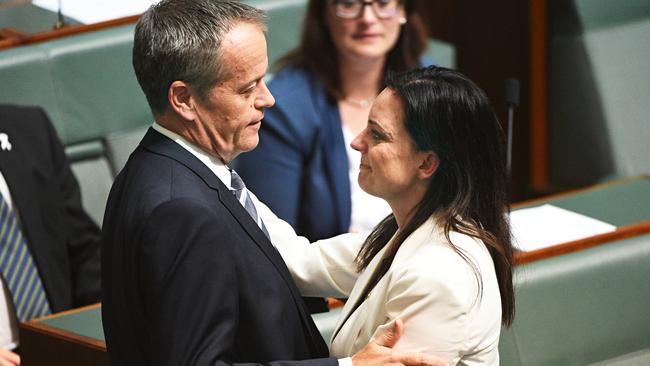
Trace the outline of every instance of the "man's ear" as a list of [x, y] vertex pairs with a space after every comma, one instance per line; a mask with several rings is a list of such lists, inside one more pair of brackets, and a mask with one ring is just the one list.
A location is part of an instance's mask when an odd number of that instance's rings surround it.
[[438, 155], [431, 151], [423, 152], [423, 156], [421, 164], [418, 168], [418, 177], [422, 179], [427, 179], [431, 177], [436, 171], [439, 165], [439, 160]]
[[190, 86], [183, 81], [175, 80], [170, 86], [168, 90], [168, 100], [172, 110], [186, 120], [191, 121], [195, 119], [194, 97]]

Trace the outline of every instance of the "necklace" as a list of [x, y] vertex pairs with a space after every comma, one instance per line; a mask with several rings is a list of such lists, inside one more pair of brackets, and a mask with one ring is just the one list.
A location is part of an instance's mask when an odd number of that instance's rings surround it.
[[369, 108], [376, 97], [373, 97], [365, 99], [356, 99], [347, 97], [341, 100], [344, 102], [355, 106], [359, 108]]

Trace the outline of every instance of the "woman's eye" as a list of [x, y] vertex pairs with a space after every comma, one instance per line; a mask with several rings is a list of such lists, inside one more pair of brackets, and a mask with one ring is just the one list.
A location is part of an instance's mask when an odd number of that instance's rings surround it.
[[371, 130], [370, 132], [371, 136], [374, 140], [383, 140], [384, 135], [375, 130]]

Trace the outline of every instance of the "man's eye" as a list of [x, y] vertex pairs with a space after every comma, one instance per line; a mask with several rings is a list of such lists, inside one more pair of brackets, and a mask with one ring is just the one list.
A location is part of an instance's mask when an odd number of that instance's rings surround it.
[[258, 83], [255, 83], [246, 88], [242, 91], [242, 94], [250, 94], [254, 91], [257, 84]]

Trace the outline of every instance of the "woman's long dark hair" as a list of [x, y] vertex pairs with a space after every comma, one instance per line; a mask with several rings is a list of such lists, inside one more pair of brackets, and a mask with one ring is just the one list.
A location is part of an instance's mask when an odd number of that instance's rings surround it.
[[[327, 7], [330, 0], [310, 0], [308, 4], [303, 29], [301, 41], [298, 47], [281, 58], [277, 63], [280, 68], [287, 67], [303, 68], [313, 74], [325, 88], [329, 97], [335, 100], [339, 97], [343, 97], [342, 93], [337, 51], [326, 23], [326, 17]], [[394, 47], [387, 55], [385, 70], [403, 71], [420, 66], [420, 58], [426, 47], [427, 32], [421, 17], [415, 10], [415, 0], [403, 0], [402, 2], [406, 13], [407, 23], [403, 25], [398, 39]]]
[[507, 176], [504, 159], [504, 143], [503, 132], [487, 97], [481, 89], [463, 75], [455, 71], [437, 67], [428, 67], [388, 76], [385, 87], [392, 89], [403, 101], [405, 106], [405, 126], [419, 151], [433, 151], [439, 157], [439, 165], [421, 202], [414, 208], [414, 212], [407, 224], [399, 230], [394, 216], [390, 215], [375, 228], [362, 247], [356, 259], [359, 270], [366, 268], [374, 256], [396, 235], [385, 255], [385, 261], [370, 283], [372, 287], [387, 270], [403, 241], [419, 227], [433, 216], [443, 228], [448, 242], [461, 257], [469, 262], [464, 253], [451, 242], [449, 233], [457, 232], [479, 239], [485, 244], [493, 260], [500, 291], [502, 310], [502, 323], [508, 327], [514, 319], [515, 306], [512, 276], [513, 252], [508, 217]]

